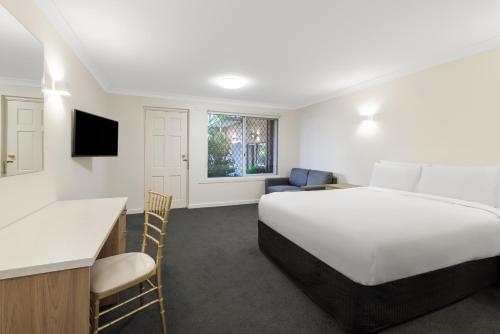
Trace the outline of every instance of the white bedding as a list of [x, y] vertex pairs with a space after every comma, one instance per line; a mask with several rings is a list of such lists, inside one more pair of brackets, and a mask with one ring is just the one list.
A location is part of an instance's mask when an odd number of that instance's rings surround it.
[[363, 187], [340, 190], [274, 193], [262, 196], [259, 205], [259, 217], [261, 221], [285, 237], [352, 280], [365, 285], [375, 285], [427, 272], [472, 260], [500, 255], [500, 210], [487, 205], [448, 198], [372, 187]]

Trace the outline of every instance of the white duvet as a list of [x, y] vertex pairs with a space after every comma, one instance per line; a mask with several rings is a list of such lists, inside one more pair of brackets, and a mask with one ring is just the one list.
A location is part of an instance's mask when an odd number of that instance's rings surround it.
[[340, 190], [274, 193], [262, 196], [259, 205], [259, 217], [261, 221], [285, 237], [352, 280], [365, 285], [375, 285], [427, 272], [472, 260], [500, 255], [500, 210], [482, 204], [429, 195], [369, 187]]

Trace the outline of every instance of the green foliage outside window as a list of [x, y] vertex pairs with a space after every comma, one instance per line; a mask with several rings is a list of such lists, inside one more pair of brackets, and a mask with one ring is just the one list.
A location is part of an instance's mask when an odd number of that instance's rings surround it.
[[234, 158], [232, 158], [231, 151], [232, 142], [230, 136], [224, 132], [222, 126], [230, 116], [215, 114], [213, 115], [209, 115], [208, 138], [208, 177], [220, 177], [231, 176], [236, 171]]
[[275, 165], [274, 159], [276, 150], [275, 140], [277, 120], [271, 119], [225, 114], [208, 113], [208, 164], [207, 177], [233, 177], [242, 176], [246, 174], [265, 174], [274, 173]]
[[254, 166], [247, 168], [246, 171], [247, 174], [261, 174], [266, 173], [266, 168], [262, 166]]

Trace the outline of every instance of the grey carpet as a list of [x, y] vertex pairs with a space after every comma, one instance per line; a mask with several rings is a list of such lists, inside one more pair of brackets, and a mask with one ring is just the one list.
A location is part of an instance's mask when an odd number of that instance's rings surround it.
[[[315, 305], [272, 263], [257, 248], [257, 205], [238, 206], [189, 210], [179, 209], [172, 211], [167, 238], [164, 267], [167, 316], [169, 334], [281, 333], [341, 333], [332, 317]], [[458, 334], [465, 333], [500, 333], [500, 285], [483, 290], [468, 298], [443, 309], [385, 331], [391, 334], [430, 333]], [[158, 309], [154, 306], [113, 328], [106, 333], [161, 333]], [[142, 215], [128, 215], [128, 240], [129, 250], [138, 250], [142, 229]]]

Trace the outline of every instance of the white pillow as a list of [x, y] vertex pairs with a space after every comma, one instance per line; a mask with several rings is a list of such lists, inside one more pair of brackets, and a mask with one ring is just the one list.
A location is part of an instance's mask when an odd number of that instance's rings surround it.
[[374, 166], [370, 183], [370, 186], [386, 188], [414, 192], [420, 177], [422, 168], [420, 166], [376, 163]]
[[412, 166], [419, 167], [428, 166], [431, 164], [418, 163], [400, 162], [396, 161], [382, 160], [379, 162], [382, 164], [392, 165], [403, 166]]
[[430, 194], [481, 203], [493, 206], [497, 205], [497, 195], [498, 181], [500, 168], [496, 167], [472, 167], [434, 165], [422, 167], [422, 175], [417, 187], [417, 192]]

